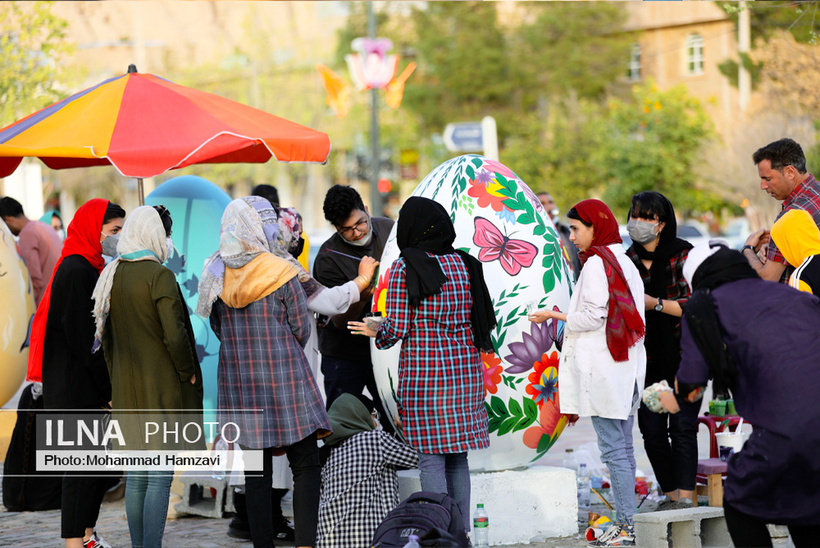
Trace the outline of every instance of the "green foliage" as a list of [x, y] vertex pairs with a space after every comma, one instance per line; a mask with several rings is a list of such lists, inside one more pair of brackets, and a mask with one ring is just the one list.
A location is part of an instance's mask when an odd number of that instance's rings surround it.
[[693, 184], [693, 169], [698, 162], [702, 144], [710, 134], [710, 121], [699, 101], [688, 95], [684, 85], [661, 91], [651, 82], [634, 87], [631, 101], [612, 100], [605, 126], [604, 145], [593, 157], [603, 170], [603, 182], [607, 185], [602, 197], [619, 218], [625, 218], [633, 194], [650, 189], [664, 193], [681, 212], [696, 210], [702, 200], [697, 194], [707, 191]]
[[[718, 68], [721, 73], [726, 76], [732, 86], [737, 88], [739, 79], [738, 73], [739, 65], [737, 61], [729, 59], [718, 64]], [[744, 66], [751, 76], [752, 89], [756, 89], [760, 79], [760, 72], [763, 64], [757, 64], [749, 57], [748, 53], [742, 52], [739, 54]]]
[[51, 13], [51, 4], [40, 2], [22, 5], [15, 2], [0, 2], [0, 127], [4, 126], [65, 97], [63, 90], [70, 86], [71, 82], [67, 81], [68, 73], [62, 60], [72, 49], [65, 39], [66, 21]]
[[[752, 44], [758, 38], [768, 39], [778, 30], [788, 30], [798, 42], [809, 43], [816, 43], [820, 29], [820, 17], [817, 18], [818, 2], [814, 1], [807, 2], [779, 1], [755, 2], [750, 1], [745, 4], [750, 11], [750, 25]], [[738, 14], [741, 9], [736, 1], [717, 2], [737, 25]]]
[[610, 83], [623, 73], [625, 61], [636, 36], [629, 33], [613, 33], [612, 29], [621, 29], [627, 18], [627, 12], [617, 3], [601, 2], [595, 3], [575, 2], [540, 3], [534, 2], [527, 9], [534, 17], [532, 23], [522, 25], [514, 34], [512, 64], [519, 79], [518, 85], [527, 91], [530, 103], [540, 97], [567, 93], [571, 91], [581, 97], [601, 97]]

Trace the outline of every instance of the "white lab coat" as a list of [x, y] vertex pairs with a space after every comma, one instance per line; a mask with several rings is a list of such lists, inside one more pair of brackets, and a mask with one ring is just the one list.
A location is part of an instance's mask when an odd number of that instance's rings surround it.
[[[637, 403], [633, 403], [633, 394], [636, 388], [639, 395], [643, 389], [646, 367], [646, 354], [643, 339], [629, 349], [629, 359], [624, 362], [614, 362], [606, 343], [606, 324], [609, 295], [609, 289], [602, 259], [596, 255], [591, 257], [583, 267], [570, 302], [564, 334], [564, 340], [558, 375], [559, 404], [561, 413], [625, 420], [637, 409]], [[644, 300], [644, 286], [639, 273], [621, 244], [612, 244], [607, 247], [612, 251], [621, 266], [641, 317], [645, 321]]]

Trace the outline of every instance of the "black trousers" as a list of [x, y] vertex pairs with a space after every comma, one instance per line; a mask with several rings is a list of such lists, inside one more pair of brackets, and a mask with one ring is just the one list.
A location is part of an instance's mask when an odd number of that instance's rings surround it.
[[[733, 507], [724, 499], [724, 513], [729, 533], [736, 548], [771, 548], [773, 544], [765, 521], [742, 512]], [[818, 546], [817, 534], [818, 526], [792, 526], [791, 524], [788, 528], [793, 542], [796, 548], [809, 548]]]
[[61, 538], [73, 538], [84, 537], [86, 528], [95, 528], [103, 498], [108, 489], [117, 484], [119, 478], [105, 477], [89, 477], [77, 472], [72, 473], [68, 472], [64, 475], [62, 482], [61, 515]]
[[[293, 474], [294, 488], [293, 503], [296, 546], [314, 546], [316, 542], [321, 476], [321, 468], [315, 433], [296, 443], [284, 448]], [[272, 507], [271, 498], [272, 464], [273, 448], [265, 448], [263, 452], [263, 470], [261, 475], [246, 472], [245, 487], [248, 518], [254, 548], [270, 548], [274, 546], [274, 528], [271, 516]], [[242, 450], [251, 450], [243, 446]]]
[[638, 412], [638, 424], [644, 440], [644, 446], [657, 480], [663, 492], [669, 492], [677, 490], [694, 490], [696, 486], [698, 452], [697, 441], [698, 415], [702, 401], [692, 403], [684, 402], [680, 404], [681, 410], [677, 414], [652, 412], [642, 402]]

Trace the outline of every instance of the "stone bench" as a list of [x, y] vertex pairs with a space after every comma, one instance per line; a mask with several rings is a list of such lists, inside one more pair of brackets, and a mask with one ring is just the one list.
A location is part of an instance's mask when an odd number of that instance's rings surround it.
[[690, 548], [725, 547], [733, 545], [727, 529], [722, 508], [706, 507], [695, 507], [687, 509], [680, 509], [639, 514], [634, 515], [635, 532], [637, 546], [652, 548], [683, 547]]

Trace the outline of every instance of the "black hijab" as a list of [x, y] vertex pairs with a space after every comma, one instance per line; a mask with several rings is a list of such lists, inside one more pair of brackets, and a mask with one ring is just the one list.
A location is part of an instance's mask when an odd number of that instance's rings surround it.
[[[677, 237], [677, 223], [673, 206], [669, 200], [661, 194], [653, 191], [647, 191], [633, 196], [631, 216], [649, 218], [656, 214], [660, 222], [665, 223], [655, 250], [651, 252], [636, 242], [630, 246], [639, 259], [652, 261], [649, 271], [649, 281], [645, 287], [646, 293], [654, 297], [666, 298], [668, 288], [673, 282], [673, 273], [667, 267], [670, 259], [681, 252], [693, 248], [690, 243]], [[664, 379], [671, 383], [680, 364], [680, 348], [678, 324], [680, 320], [673, 316], [649, 309], [646, 313], [646, 335], [645, 344], [650, 362], [645, 383], [649, 385]]]
[[691, 281], [693, 292], [684, 313], [685, 320], [696, 344], [709, 366], [710, 376], [713, 380], [713, 392], [716, 398], [727, 397], [728, 391], [734, 388], [737, 374], [737, 370], [723, 339], [719, 320], [716, 313], [711, 291], [723, 284], [743, 279], [759, 277], [742, 254], [723, 245], [717, 244], [710, 247], [720, 247], [716, 252], [704, 260], [695, 272]]
[[400, 211], [397, 229], [397, 242], [407, 266], [406, 284], [409, 304], [417, 308], [422, 300], [432, 295], [440, 293], [442, 286], [447, 280], [437, 260], [427, 254], [440, 255], [456, 253], [460, 256], [469, 274], [472, 300], [471, 318], [474, 345], [480, 350], [489, 352], [493, 350], [490, 335], [496, 323], [492, 301], [483, 276], [483, 268], [478, 260], [466, 253], [452, 247], [456, 234], [451, 220], [445, 209], [437, 202], [423, 197], [411, 197], [405, 202]]

